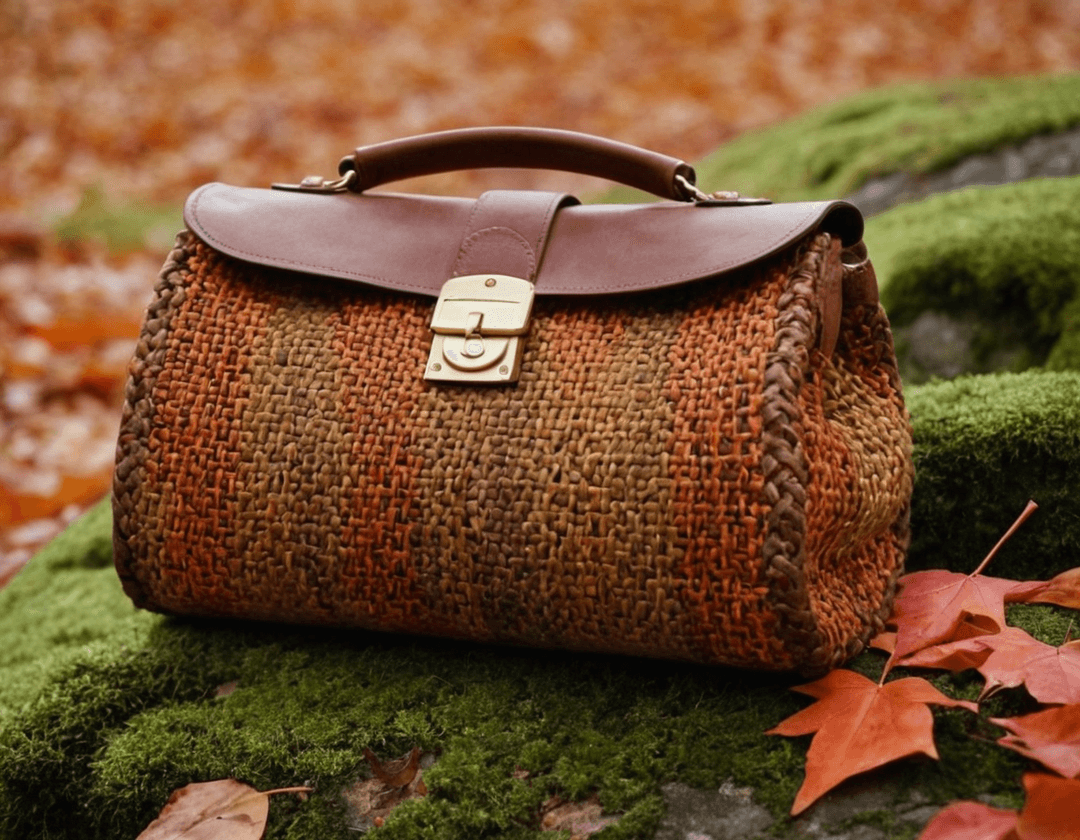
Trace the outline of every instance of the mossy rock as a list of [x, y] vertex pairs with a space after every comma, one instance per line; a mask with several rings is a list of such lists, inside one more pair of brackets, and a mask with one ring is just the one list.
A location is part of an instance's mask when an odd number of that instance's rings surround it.
[[1080, 508], [1075, 499], [1080, 483], [1080, 372], [1030, 370], [1020, 374], [1006, 373], [964, 377], [905, 388], [905, 399], [913, 419], [916, 477], [912, 508], [912, 541], [907, 564], [909, 569], [945, 568], [965, 572], [972, 571], [1031, 499], [1039, 503], [1039, 510], [1000, 552], [990, 573], [1018, 579], [1045, 579], [1080, 563]]
[[971, 572], [1032, 498], [1041, 508], [1002, 550], [990, 572], [1003, 577], [1042, 579], [1080, 564], [1080, 504], [1076, 503], [1080, 482], [1080, 372], [1024, 372], [962, 377], [906, 389], [905, 398], [913, 418], [916, 474], [912, 519], [912, 540], [908, 568], [945, 568]]
[[783, 201], [834, 198], [848, 194], [872, 178], [897, 172], [928, 173], [948, 167], [968, 156], [1017, 143], [1034, 135], [1056, 133], [1080, 124], [1080, 74], [1071, 74], [900, 85], [875, 90], [815, 109], [798, 118], [758, 131], [749, 132], [727, 143], [697, 164], [698, 179], [706, 191], [721, 189]]
[[935, 324], [929, 348], [919, 345], [917, 329], [929, 316], [961, 332], [956, 373], [1047, 366], [1054, 369], [1080, 368], [1080, 177], [1030, 181], [994, 187], [974, 187], [898, 207], [868, 221], [865, 238], [880, 280], [882, 298], [896, 333], [898, 355], [905, 381], [920, 381], [932, 374], [949, 374], [939, 366], [943, 327]]

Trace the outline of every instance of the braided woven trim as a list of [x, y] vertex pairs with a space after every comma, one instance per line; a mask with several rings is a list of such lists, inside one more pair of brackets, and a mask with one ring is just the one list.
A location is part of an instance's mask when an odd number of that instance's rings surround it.
[[[787, 287], [778, 302], [775, 342], [766, 362], [763, 405], [765, 494], [772, 507], [767, 517], [768, 534], [762, 550], [770, 601], [779, 617], [778, 628], [791, 664], [808, 675], [821, 673], [856, 655], [887, 620], [909, 537], [909, 503], [912, 481], [910, 425], [903, 401], [887, 317], [877, 302], [851, 301], [844, 311], [836, 353], [826, 359], [816, 347], [820, 322], [814, 289], [830, 272], [839, 270], [840, 243], [824, 233], [803, 245], [793, 260]], [[845, 272], [873, 270], [844, 267]]]
[[804, 571], [805, 560], [807, 463], [800, 443], [802, 414], [799, 403], [816, 327], [814, 292], [815, 281], [822, 269], [822, 257], [829, 240], [828, 234], [818, 236], [795, 260], [788, 286], [779, 301], [774, 344], [767, 358], [764, 376], [764, 403], [762, 407], [764, 454], [762, 461], [766, 498], [771, 505], [767, 518], [767, 534], [762, 551], [770, 591], [769, 598], [779, 618], [779, 632], [792, 662], [802, 662], [822, 644], [811, 606]]
[[180, 232], [160, 272], [153, 301], [149, 307], [129, 370], [116, 453], [116, 465], [113, 478], [113, 543], [114, 563], [125, 592], [138, 607], [149, 607], [152, 599], [133, 574], [137, 555], [130, 542], [138, 538], [139, 527], [133, 515], [141, 494], [144, 469], [148, 455], [147, 445], [154, 416], [152, 396], [156, 380], [165, 365], [170, 324], [185, 295], [185, 282], [195, 240], [187, 230]]

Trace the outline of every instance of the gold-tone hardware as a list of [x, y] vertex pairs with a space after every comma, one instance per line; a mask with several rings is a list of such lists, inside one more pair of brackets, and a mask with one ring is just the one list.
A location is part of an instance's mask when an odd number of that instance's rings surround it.
[[710, 194], [706, 194], [682, 175], [675, 175], [675, 181], [692, 202], [697, 206], [738, 206], [765, 205], [773, 203], [770, 199], [741, 196], [737, 191], [717, 191]]
[[424, 378], [429, 381], [464, 383], [508, 383], [516, 381], [520, 372], [522, 339], [528, 328], [534, 297], [534, 285], [523, 279], [504, 275], [483, 274], [452, 278], [443, 285], [430, 325], [434, 335]]
[[356, 177], [356, 170], [349, 170], [339, 179], [328, 181], [321, 176], [307, 176], [298, 184], [272, 183], [271, 189], [299, 192], [328, 193], [335, 193], [347, 191]]
[[691, 182], [683, 174], [676, 174], [674, 178], [676, 185], [682, 190], [683, 194], [687, 196], [687, 200], [696, 202], [699, 201], [708, 200], [709, 196], [701, 191], [696, 185]]

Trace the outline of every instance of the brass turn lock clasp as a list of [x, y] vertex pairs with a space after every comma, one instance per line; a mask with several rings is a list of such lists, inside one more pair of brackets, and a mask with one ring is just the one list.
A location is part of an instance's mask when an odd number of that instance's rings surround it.
[[450, 278], [443, 286], [431, 321], [433, 341], [424, 376], [425, 380], [458, 383], [509, 383], [518, 381], [521, 362], [521, 341], [528, 328], [534, 297], [533, 284], [521, 278], [495, 274], [481, 274]]

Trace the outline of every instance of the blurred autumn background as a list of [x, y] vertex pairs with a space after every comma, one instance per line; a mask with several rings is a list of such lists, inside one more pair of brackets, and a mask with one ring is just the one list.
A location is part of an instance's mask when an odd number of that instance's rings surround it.
[[[824, 0], [364, 0], [1, 0], [0, 19], [0, 586], [42, 545], [108, 488], [125, 371], [159, 265], [181, 223], [179, 210], [188, 191], [209, 179], [253, 186], [335, 172], [337, 159], [357, 145], [440, 129], [480, 124], [535, 124], [602, 134], [694, 160], [735, 135], [867, 88], [905, 80], [1022, 74], [1080, 69], [1080, 0], [895, 0], [888, 3]], [[405, 188], [474, 195], [487, 184], [597, 191], [600, 183], [559, 173], [515, 172], [442, 175]]]

